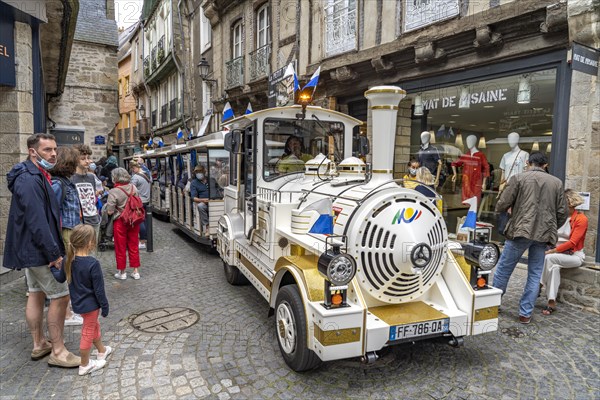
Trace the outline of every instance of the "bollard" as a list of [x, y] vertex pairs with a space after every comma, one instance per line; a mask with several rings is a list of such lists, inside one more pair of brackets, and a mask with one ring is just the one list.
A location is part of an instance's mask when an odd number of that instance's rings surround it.
[[148, 252], [153, 252], [153, 228], [152, 221], [153, 223], [152, 212], [152, 204], [147, 207], [146, 217], [145, 219], [147, 235], [146, 250]]

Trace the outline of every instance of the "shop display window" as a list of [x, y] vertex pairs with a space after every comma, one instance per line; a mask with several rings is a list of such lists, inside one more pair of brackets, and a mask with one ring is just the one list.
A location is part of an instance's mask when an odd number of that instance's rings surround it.
[[[450, 232], [455, 234], [458, 219], [466, 215], [468, 207], [462, 203], [467, 197], [477, 196], [478, 221], [493, 224], [492, 237], [496, 240], [503, 240], [497, 231], [498, 217], [494, 210], [502, 179], [522, 171], [529, 153], [533, 151], [542, 151], [548, 154], [552, 151], [552, 135], [556, 80], [556, 69], [550, 69], [495, 79], [429, 90], [411, 94], [412, 106], [411, 143], [410, 149], [411, 157], [420, 158], [436, 177], [437, 167], [431, 153], [437, 153], [441, 161], [438, 191], [443, 197], [443, 212]], [[429, 148], [424, 150], [421, 133], [425, 131], [429, 132]], [[454, 168], [457, 178], [452, 180]], [[514, 147], [516, 139], [518, 148]]]

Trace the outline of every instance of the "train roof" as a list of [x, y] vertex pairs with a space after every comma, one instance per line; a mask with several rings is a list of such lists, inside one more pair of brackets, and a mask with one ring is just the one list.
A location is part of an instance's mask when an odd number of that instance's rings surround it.
[[219, 131], [192, 140], [187, 142], [183, 145], [168, 152], [169, 154], [185, 152], [192, 149], [201, 148], [224, 148], [224, 137], [227, 132], [225, 131]]
[[[294, 105], [292, 106], [269, 108], [240, 116], [226, 123], [225, 126], [229, 127], [242, 128], [247, 126], [258, 118], [274, 117], [295, 118], [298, 113], [302, 111], [302, 105]], [[337, 111], [315, 106], [306, 106], [306, 119], [310, 119], [313, 114], [322, 120], [333, 120], [356, 126], [362, 123], [362, 121], [343, 113]]]

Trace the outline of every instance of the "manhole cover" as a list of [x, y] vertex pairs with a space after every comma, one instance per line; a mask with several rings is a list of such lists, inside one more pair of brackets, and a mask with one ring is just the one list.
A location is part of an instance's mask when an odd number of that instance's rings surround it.
[[505, 328], [500, 331], [503, 333], [503, 334], [514, 338], [521, 338], [527, 335], [526, 334], [526, 333], [522, 331], [517, 328]]
[[162, 308], [146, 311], [133, 317], [131, 323], [134, 328], [141, 331], [151, 333], [166, 333], [181, 330], [189, 327], [197, 323], [200, 317], [197, 311], [188, 308], [174, 307]]

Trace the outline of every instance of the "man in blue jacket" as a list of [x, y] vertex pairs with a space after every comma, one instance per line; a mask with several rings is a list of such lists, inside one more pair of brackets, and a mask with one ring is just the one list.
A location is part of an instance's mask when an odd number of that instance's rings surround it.
[[[80, 359], [65, 348], [63, 334], [66, 309], [69, 301], [69, 293], [67, 283], [57, 283], [48, 267], [53, 265], [60, 269], [65, 251], [61, 235], [59, 205], [51, 186], [49, 171], [55, 166], [57, 145], [54, 136], [49, 134], [35, 134], [28, 138], [27, 143], [29, 156], [27, 160], [14, 166], [7, 175], [8, 187], [12, 194], [11, 204], [8, 219], [3, 264], [6, 268], [19, 270], [25, 269], [29, 293], [26, 309], [26, 318], [33, 340], [32, 360], [39, 360], [50, 354], [48, 365], [57, 367], [74, 368], [79, 366]], [[47, 322], [50, 342], [44, 337], [43, 322], [43, 310], [46, 297], [51, 300], [48, 312]]]

